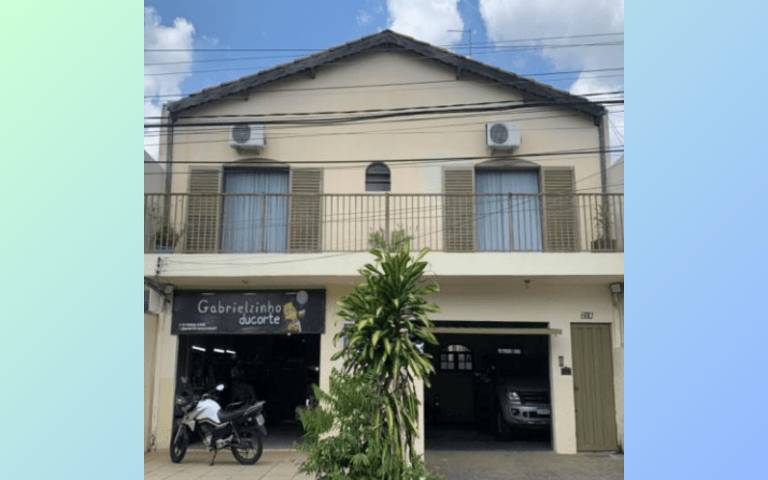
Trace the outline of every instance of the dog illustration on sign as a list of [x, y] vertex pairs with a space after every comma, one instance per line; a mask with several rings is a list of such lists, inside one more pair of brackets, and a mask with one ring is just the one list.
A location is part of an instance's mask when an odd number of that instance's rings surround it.
[[305, 317], [306, 313], [306, 309], [304, 308], [308, 300], [308, 293], [302, 290], [296, 293], [296, 302], [298, 305], [298, 309], [294, 304], [294, 302], [288, 302], [283, 307], [283, 313], [287, 326], [287, 332], [291, 334], [302, 333], [301, 319]]

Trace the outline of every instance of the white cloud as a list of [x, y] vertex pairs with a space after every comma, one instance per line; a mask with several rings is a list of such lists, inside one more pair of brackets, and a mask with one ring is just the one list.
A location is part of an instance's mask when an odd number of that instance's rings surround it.
[[359, 26], [364, 26], [368, 24], [371, 20], [372, 18], [371, 14], [364, 10], [359, 10], [356, 16], [356, 21]]
[[465, 26], [458, 9], [459, 0], [388, 0], [387, 5], [391, 29], [433, 44], [442, 45], [458, 43], [462, 37], [462, 32], [449, 32], [449, 30], [462, 30]]
[[[195, 30], [194, 26], [187, 20], [183, 18], [175, 18], [171, 26], [161, 24], [161, 18], [153, 7], [144, 7], [144, 49], [187, 49], [187, 51], [163, 52], [145, 52], [144, 59], [145, 66], [144, 87], [144, 117], [158, 116], [161, 112], [161, 106], [169, 98], [159, 96], [180, 94], [182, 82], [191, 75], [191, 71], [193, 54], [189, 49], [193, 48]], [[147, 129], [145, 139], [145, 150], [157, 160], [159, 139], [155, 131]], [[159, 72], [179, 72], [172, 75], [145, 75]], [[146, 123], [152, 123], [158, 120], [149, 118]], [[150, 65], [158, 63], [172, 63], [165, 65]]]
[[[480, 0], [480, 11], [489, 39], [495, 42], [532, 38], [622, 32], [624, 24], [624, 5], [622, 0]], [[624, 61], [623, 45], [562, 48], [543, 48], [540, 54], [559, 70], [590, 70], [606, 68], [623, 67]], [[570, 89], [572, 93], [579, 94], [608, 91], [623, 90], [623, 76], [617, 76], [621, 71], [582, 73]], [[611, 113], [611, 121], [617, 126], [618, 134], [612, 130], [611, 144], [623, 144], [623, 119], [623, 113]], [[570, 42], [562, 40], [545, 41], [542, 43], [595, 43], [620, 40], [621, 36], [579, 38]]]

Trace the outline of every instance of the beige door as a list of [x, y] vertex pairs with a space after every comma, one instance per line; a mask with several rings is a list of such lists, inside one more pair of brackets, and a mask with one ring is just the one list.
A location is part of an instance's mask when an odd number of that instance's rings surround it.
[[609, 324], [572, 324], [573, 373], [576, 414], [576, 424], [577, 446], [579, 451], [600, 451], [617, 449], [613, 379], [611, 335], [611, 328]]

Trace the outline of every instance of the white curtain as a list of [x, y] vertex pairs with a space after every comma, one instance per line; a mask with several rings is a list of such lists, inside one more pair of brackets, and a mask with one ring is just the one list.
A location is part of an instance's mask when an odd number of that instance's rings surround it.
[[540, 211], [539, 183], [538, 172], [533, 170], [490, 170], [486, 171], [478, 170], [476, 174], [476, 216], [476, 246], [479, 251], [542, 251], [542, 244]]
[[221, 233], [221, 250], [225, 252], [286, 252], [287, 241], [288, 199], [287, 195], [289, 186], [288, 171], [264, 169], [260, 170], [234, 171], [225, 172], [224, 183], [224, 193], [241, 194], [252, 194], [225, 196]]

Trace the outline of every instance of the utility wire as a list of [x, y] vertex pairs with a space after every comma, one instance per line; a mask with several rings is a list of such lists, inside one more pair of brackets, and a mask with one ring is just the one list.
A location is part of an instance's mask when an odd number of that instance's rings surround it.
[[[542, 102], [530, 102], [524, 103], [520, 100], [499, 100], [480, 102], [471, 102], [431, 105], [406, 106], [386, 108], [361, 109], [328, 111], [296, 112], [281, 112], [246, 114], [211, 114], [189, 115], [179, 115], [176, 119], [217, 118], [243, 118], [284, 116], [341, 115], [364, 113], [418, 111], [428, 109], [441, 109], [506, 104], [510, 103], [521, 106], [543, 103], [543, 106], [558, 105], [604, 103], [604, 101], [593, 102], [585, 100], [554, 100]], [[584, 97], [623, 94], [623, 89], [614, 91], [585, 93], [576, 97]], [[164, 116], [145, 116], [144, 119], [162, 119]], [[174, 123], [175, 126], [184, 126], [185, 124]]]
[[[207, 121], [181, 124], [177, 123], [171, 124], [166, 123], [144, 124], [144, 128], [166, 128], [172, 126], [176, 128], [188, 128], [212, 126], [223, 126], [246, 125], [253, 123], [259, 123], [264, 125], [275, 124], [325, 124], [344, 123], [378, 119], [439, 114], [486, 112], [497, 112], [546, 106], [559, 107], [584, 105], [585, 106], [597, 106], [597, 103], [586, 100], [566, 101], [551, 101], [529, 102], [524, 104], [504, 105], [499, 105], [500, 102], [492, 102], [497, 106], [461, 107], [445, 107], [437, 106], [420, 110], [415, 110], [411, 107], [390, 110], [380, 109], [378, 113], [373, 113], [353, 116], [341, 117], [301, 119], [297, 118], [272, 120], [262, 118], [266, 116], [280, 116], [292, 114], [233, 115], [221, 115], [214, 118], [249, 118], [252, 120], [214, 121]], [[605, 100], [598, 103], [602, 104], [623, 104], [625, 100]], [[318, 115], [319, 113], [306, 112], [292, 116], [303, 116]], [[207, 118], [203, 116], [199, 117], [183, 117], [186, 118]], [[376, 108], [369, 111], [375, 112]]]
[[[190, 75], [206, 73], [211, 73], [235, 71], [255, 70], [259, 71], [272, 69], [291, 64], [291, 62], [274, 65], [256, 65], [248, 67], [233, 67], [202, 70], [185, 70], [144, 73], [144, 76]], [[555, 45], [544, 46], [540, 45], [533, 45], [511, 49], [487, 51], [475, 52], [476, 55], [480, 54], [495, 55], [506, 53], [517, 53], [528, 50], [537, 50], [543, 48], [551, 49], [596, 47], [617, 46], [623, 45], [623, 42], [608, 42], [589, 44]], [[433, 62], [438, 59], [418, 55], [409, 56], [410, 60]], [[347, 63], [355, 60], [348, 59], [339, 59], [330, 63], [334, 64]], [[298, 61], [306, 57], [297, 57], [293, 61]], [[397, 52], [404, 52], [401, 50], [394, 50]]]
[[[547, 44], [539, 43], [530, 45], [510, 46], [473, 46], [473, 49], [477, 48], [486, 50], [474, 53], [482, 54], [494, 54], [516, 52], [535, 49], [546, 48], [567, 48], [586, 47], [609, 46], [622, 45], [624, 41], [610, 41], [606, 42], [566, 44], [561, 43], [557, 44]], [[292, 60], [307, 58], [307, 55], [270, 55], [268, 56], [234, 57], [224, 58], [212, 58], [164, 62], [145, 63], [144, 67], [153, 67], [158, 66], [224, 62], [245, 61], [286, 58]], [[417, 53], [402, 48], [376, 49], [376, 53], [386, 53], [390, 52], [403, 53], [418, 59], [435, 60]], [[349, 62], [351, 60], [339, 59], [332, 62], [337, 63]], [[178, 72], [162, 72], [165, 74], [174, 74]], [[221, 70], [230, 70], [231, 68]]]
[[[231, 52], [236, 51], [240, 52], [251, 51], [262, 51], [266, 52], [279, 51], [292, 51], [313, 52], [329, 50], [328, 48], [243, 48], [220, 47], [216, 48], [172, 48], [168, 49], [158, 48], [145, 48], [144, 52]], [[523, 38], [504, 40], [492, 42], [479, 42], [473, 43], [473, 45], [494, 44], [502, 44], [554, 40], [561, 39], [584, 38], [606, 36], [623, 36], [625, 32], [602, 32], [600, 33], [590, 33], [559, 36], [554, 36], [531, 38]], [[468, 46], [468, 44], [441, 44], [436, 46], [446, 48]]]
[[[403, 124], [417, 122], [419, 123], [437, 121], [477, 118], [486, 119], [487, 115], [483, 113], [472, 113], [470, 114], [455, 114], [444, 117], [437, 116], [426, 118], [400, 118], [366, 122], [365, 126], [372, 125]], [[555, 113], [544, 115], [528, 116], [552, 111], [547, 108], [541, 108], [528, 111], [509, 112], [509, 119], [519, 122], [545, 119], [564, 118], [571, 118], [570, 114]], [[309, 128], [320, 129], [337, 128], [337, 125], [306, 125], [302, 124], [292, 125], [287, 124], [269, 128], [271, 132], [305, 130]], [[183, 136], [196, 135], [209, 135], [213, 133], [229, 132], [231, 124], [215, 127], [203, 127], [183, 131]], [[417, 128], [439, 128], [455, 126], [477, 125], [477, 122], [465, 122], [463, 123], [442, 123], [438, 125], [422, 125]], [[146, 129], [144, 136], [161, 136], [167, 134], [159, 129]], [[387, 128], [375, 131], [401, 131], [408, 130], [414, 127], [407, 127], [403, 129]], [[345, 132], [327, 132], [319, 135], [330, 135], [345, 134]], [[611, 110], [611, 113], [623, 113], [623, 110]]]
[[[380, 162], [385, 163], [418, 162], [440, 162], [467, 161], [489, 159], [512, 159], [537, 157], [583, 155], [590, 154], [623, 152], [623, 145], [605, 149], [581, 149], [540, 152], [533, 152], [521, 154], [506, 155], [502, 157], [495, 155], [448, 157], [432, 158], [428, 159], [422, 158], [372, 159], [300, 161], [281, 161], [265, 158], [249, 161], [238, 161], [236, 165], [256, 165], [275, 164], [279, 165], [322, 164], [350, 164]], [[203, 165], [231, 165], [232, 161], [182, 160], [174, 160], [172, 164]], [[157, 164], [155, 160], [145, 160], [144, 164]]]
[[[424, 159], [398, 163], [387, 166], [392, 170], [415, 168], [426, 166], [446, 164], [446, 160], [432, 160], [427, 158]], [[358, 170], [366, 164], [361, 162], [347, 165], [333, 165], [320, 167], [325, 171], [350, 170]], [[188, 169], [181, 170], [180, 168], [168, 170], [161, 172], [144, 172], [148, 176], [153, 176], [166, 175], [169, 171], [172, 176], [189, 175], [193, 173]], [[595, 153], [580, 154], [568, 155], [568, 159], [582, 159], [584, 158], [595, 159]], [[547, 162], [560, 160], [555, 154], [548, 158], [539, 158], [536, 162]], [[230, 163], [224, 162], [221, 167], [243, 165], [243, 162], [236, 162]], [[264, 166], [264, 163], [254, 163], [250, 165]], [[313, 164], [322, 165], [323, 161], [312, 162]], [[495, 159], [500, 157], [492, 157], [490, 156], [486, 159]], [[622, 154], [623, 150], [612, 152]], [[523, 160], [525, 155], [520, 155]], [[246, 167], [249, 164], [245, 163]]]
[[[404, 86], [418, 86], [425, 85], [446, 84], [450, 87], [466, 86], [466, 83], [461, 80], [449, 79], [451, 80], [434, 80], [410, 82], [399, 82], [372, 84], [344, 85], [338, 86], [312, 87], [290, 88], [268, 88], [260, 89], [258, 93], [289, 92], [316, 91], [374, 88], [384, 88]], [[523, 77], [540, 76], [571, 75], [586, 73], [595, 73], [613, 71], [623, 71], [625, 67], [612, 67], [607, 68], [561, 71], [517, 73], [515, 74]], [[206, 89], [201, 91], [173, 94], [145, 95], [144, 98], [157, 98], [179, 96], [188, 96], [203, 93]], [[491, 80], [486, 82], [479, 82], [485, 84], [497, 84], [499, 83]], [[410, 89], [392, 89], [387, 92], [393, 91], [407, 91]], [[603, 78], [599, 76], [591, 76], [588, 78]]]

